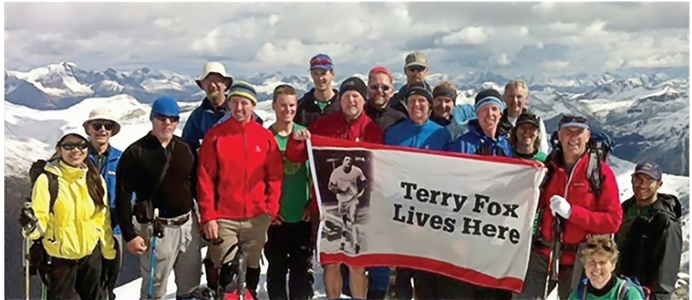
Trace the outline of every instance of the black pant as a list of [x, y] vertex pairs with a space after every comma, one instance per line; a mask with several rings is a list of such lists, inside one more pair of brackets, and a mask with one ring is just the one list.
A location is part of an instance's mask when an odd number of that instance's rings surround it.
[[[267, 289], [270, 300], [287, 299], [305, 300], [310, 298], [312, 289], [308, 272], [311, 250], [310, 243], [311, 227], [309, 222], [299, 222], [297, 223], [286, 223], [279, 225], [271, 225], [268, 230], [268, 239], [264, 247], [264, 253], [269, 263], [267, 275]], [[289, 298], [285, 289], [287, 272], [289, 275]]]
[[102, 264], [102, 255], [98, 245], [91, 254], [83, 258], [76, 260], [68, 260], [52, 257], [51, 260], [50, 282], [47, 293], [48, 299], [54, 300], [71, 299], [75, 290], [81, 299], [105, 299], [104, 294], [105, 288], [101, 280]]
[[508, 300], [512, 299], [512, 294], [510, 291], [479, 286], [463, 281], [440, 275], [437, 279], [438, 295], [439, 299], [447, 299], [491, 300]]
[[[418, 299], [434, 300], [441, 299], [437, 282], [439, 276], [433, 273], [406, 268], [396, 268], [396, 274], [394, 290], [395, 290], [395, 299], [402, 300], [404, 299], [409, 300], [413, 298]], [[411, 284], [411, 279], [413, 279], [413, 287]]]

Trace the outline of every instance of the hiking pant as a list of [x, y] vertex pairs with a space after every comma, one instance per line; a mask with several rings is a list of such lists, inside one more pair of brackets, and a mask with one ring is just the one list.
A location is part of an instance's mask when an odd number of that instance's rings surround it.
[[411, 300], [413, 296], [413, 287], [411, 281], [413, 277], [415, 270], [409, 268], [397, 267], [395, 270], [395, 282], [394, 287], [395, 299], [402, 300]]
[[[309, 261], [311, 258], [311, 248], [309, 244], [311, 239], [311, 223], [302, 221], [297, 223], [285, 223], [278, 225], [270, 225], [267, 233], [268, 239], [264, 247], [264, 253], [268, 261], [267, 282], [267, 290], [269, 299], [274, 300], [292, 299], [293, 300], [305, 300], [310, 298], [311, 294], [310, 282], [308, 276]], [[289, 292], [286, 291], [286, 278], [287, 272], [289, 275]]]
[[[246, 272], [246, 287], [255, 298], [260, 277], [260, 261], [262, 250], [267, 239], [267, 233], [271, 220], [270, 215], [265, 213], [250, 219], [233, 220], [223, 219], [217, 219], [218, 227], [218, 236], [224, 241], [217, 245], [213, 244], [209, 246], [208, 251], [214, 266], [222, 270], [222, 265], [230, 263], [235, 258], [238, 248], [235, 249], [226, 256], [226, 252], [234, 245], [238, 243], [244, 244], [249, 241], [254, 241], [254, 245], [246, 250], [247, 271]], [[225, 283], [221, 280], [223, 274], [221, 273], [219, 283], [222, 287]]]
[[51, 264], [49, 277], [50, 282], [47, 293], [47, 299], [55, 300], [70, 299], [75, 299], [74, 291], [78, 294], [80, 299], [105, 299], [103, 284], [101, 279], [102, 265], [103, 257], [99, 246], [96, 246], [91, 254], [77, 260], [73, 260], [51, 257]]
[[[546, 281], [548, 274], [548, 258], [541, 254], [533, 247], [530, 254], [528, 267], [523, 289], [520, 294], [513, 294], [515, 299], [542, 299], [545, 292]], [[561, 299], [568, 299], [570, 293], [576, 286], [577, 279], [572, 281], [573, 277], [578, 278], [582, 272], [580, 269], [575, 269], [574, 266], [560, 265], [559, 268], [558, 296]], [[555, 283], [551, 281], [548, 290], [548, 296], [555, 287]], [[576, 270], [576, 276], [572, 275]]]
[[[168, 278], [172, 270], [175, 275], [175, 283], [177, 287], [176, 295], [184, 297], [194, 292], [200, 284], [200, 278], [202, 274], [201, 265], [201, 245], [197, 215], [189, 213], [178, 217], [160, 220], [167, 222], [176, 222], [188, 217], [187, 221], [181, 225], [164, 224], [163, 228], [164, 232], [163, 238], [157, 238], [155, 254], [156, 258], [155, 263], [153, 297], [158, 300], [166, 295]], [[145, 240], [148, 249], [140, 257], [140, 270], [142, 279], [141, 292], [141, 299], [148, 299], [148, 285], [150, 276], [150, 256], [152, 248], [151, 239], [153, 229], [151, 223], [143, 224], [135, 222], [135, 232]]]

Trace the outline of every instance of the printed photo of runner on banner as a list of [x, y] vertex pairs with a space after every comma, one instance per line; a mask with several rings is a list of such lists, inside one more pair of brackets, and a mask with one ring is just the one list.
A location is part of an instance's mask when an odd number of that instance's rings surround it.
[[532, 229], [539, 197], [539, 186], [546, 170], [540, 162], [499, 157], [485, 157], [347, 141], [315, 136], [308, 142], [310, 163], [321, 217], [317, 247], [320, 263], [340, 262], [361, 267], [380, 266], [406, 267], [436, 273], [483, 286], [500, 288], [519, 292], [522, 287], [528, 264], [532, 235]]

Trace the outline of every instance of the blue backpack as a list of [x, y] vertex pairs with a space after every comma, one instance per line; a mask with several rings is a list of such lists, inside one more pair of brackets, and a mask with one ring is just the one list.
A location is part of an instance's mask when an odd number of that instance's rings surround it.
[[[649, 288], [641, 285], [639, 281], [635, 278], [622, 276], [617, 278], [623, 279], [623, 283], [619, 287], [617, 293], [616, 300], [651, 300], [656, 299]], [[587, 299], [586, 294], [586, 287], [588, 283], [588, 278], [584, 278], [577, 287], [576, 292], [577, 297], [584, 300]], [[629, 287], [634, 287], [640, 296], [635, 299], [630, 299], [628, 295], [627, 291]]]

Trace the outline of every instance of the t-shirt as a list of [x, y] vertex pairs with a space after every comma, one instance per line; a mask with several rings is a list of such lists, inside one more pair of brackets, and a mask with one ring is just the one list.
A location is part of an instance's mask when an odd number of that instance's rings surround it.
[[338, 190], [336, 194], [337, 200], [341, 202], [351, 200], [358, 192], [358, 180], [365, 181], [366, 179], [361, 169], [355, 166], [351, 166], [351, 168], [347, 173], [344, 166], [339, 166], [331, 173], [329, 183], [336, 185]]
[[316, 105], [320, 108], [321, 111], [325, 111], [324, 110], [329, 104], [330, 103], [322, 101], [316, 100], [315, 101]]
[[[283, 156], [284, 172], [284, 176], [282, 186], [282, 195], [280, 201], [280, 213], [285, 223], [293, 223], [300, 222], [303, 215], [304, 211], [307, 206], [310, 199], [309, 170], [307, 162], [299, 164], [292, 162], [285, 157], [285, 152], [288, 136], [282, 136], [274, 129], [274, 125], [269, 127], [276, 139]], [[302, 130], [307, 128], [298, 124], [294, 124], [292, 131]]]

